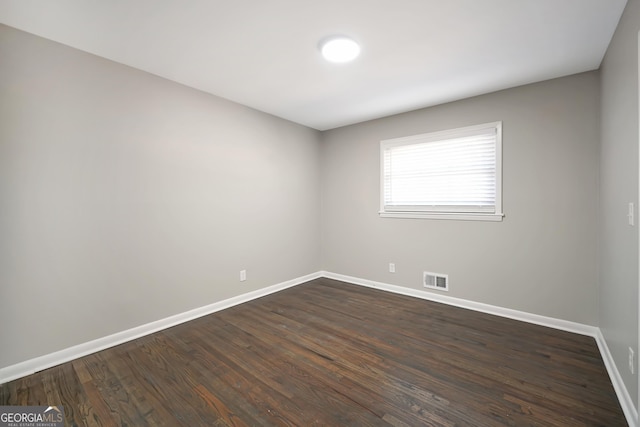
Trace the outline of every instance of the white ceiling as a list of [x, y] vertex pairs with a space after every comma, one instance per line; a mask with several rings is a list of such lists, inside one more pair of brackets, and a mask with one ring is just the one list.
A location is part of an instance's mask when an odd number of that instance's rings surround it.
[[[316, 129], [323, 130], [525, 84], [598, 68], [622, 13], [626, 0], [181, 0], [0, 0], [0, 22], [5, 24], [166, 78]], [[348, 64], [331, 64], [323, 61], [318, 50], [319, 40], [335, 34], [345, 34], [357, 40], [362, 46], [362, 53], [356, 61]]]

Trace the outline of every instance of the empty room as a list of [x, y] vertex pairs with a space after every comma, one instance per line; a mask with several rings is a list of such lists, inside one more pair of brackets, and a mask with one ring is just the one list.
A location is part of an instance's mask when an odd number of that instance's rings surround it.
[[319, 3], [300, 0], [0, 0], [0, 426], [77, 426], [638, 426], [639, 192], [639, 56], [640, 0], [327, 0]]

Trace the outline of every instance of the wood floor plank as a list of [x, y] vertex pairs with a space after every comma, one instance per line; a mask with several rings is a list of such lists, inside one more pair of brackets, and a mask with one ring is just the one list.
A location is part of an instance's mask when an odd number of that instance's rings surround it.
[[84, 424], [90, 427], [99, 427], [120, 424], [118, 421], [119, 417], [118, 414], [111, 411], [105, 402], [94, 382], [92, 377], [87, 370], [84, 359], [72, 361], [71, 363], [81, 385], [83, 398], [75, 401], [75, 409], [77, 409], [77, 418], [71, 419], [67, 416], [66, 417], [70, 424], [75, 425], [80, 425]]
[[[493, 366], [489, 366], [489, 369], [485, 369], [487, 360], [477, 360], [483, 354], [474, 350], [472, 359], [468, 359], [473, 365], [462, 369], [463, 374], [468, 370], [473, 368], [478, 377], [484, 382], [495, 380], [504, 381], [504, 385], [510, 382], [514, 385], [521, 384], [525, 391], [529, 393], [536, 392], [541, 396], [547, 396], [551, 405], [563, 400], [567, 393], [575, 392], [575, 390], [567, 389], [564, 382], [555, 382], [547, 375], [549, 366], [541, 367], [539, 376], [531, 376], [527, 374], [527, 371], [519, 371], [499, 365]], [[428, 356], [432, 359], [445, 358], [448, 364], [452, 362], [452, 366], [446, 369], [450, 378], [453, 378], [455, 370], [464, 364], [465, 360], [458, 358], [456, 353], [449, 353], [445, 355], [440, 355], [445, 357], [438, 357], [436, 352]], [[601, 363], [600, 364], [599, 373], [602, 378], [608, 379]], [[535, 384], [541, 376], [546, 383], [536, 388]], [[401, 340], [406, 345], [411, 344], [406, 335]], [[564, 403], [571, 405], [576, 399], [564, 399]], [[504, 361], [504, 353], [493, 353], [500, 355], [496, 360]], [[597, 394], [590, 397], [597, 399], [587, 403], [594, 404], [599, 396]], [[517, 376], [521, 372], [528, 378], [520, 378]], [[558, 393], [554, 394], [556, 388], [564, 388]], [[433, 341], [434, 337], [432, 333], [428, 338]], [[501, 373], [500, 370], [507, 371], [506, 375]], [[451, 341], [451, 337], [445, 337], [447, 341]], [[581, 401], [578, 406], [585, 406]], [[478, 361], [482, 361], [482, 364], [475, 363]], [[595, 341], [591, 344], [595, 347]], [[608, 395], [605, 400], [611, 398]], [[530, 364], [527, 358], [527, 364]]]
[[[464, 359], [455, 359], [453, 364], [451, 364], [451, 353], [445, 357], [431, 357], [432, 360], [446, 360], [447, 366], [439, 366], [438, 371], [447, 372], [448, 379], [451, 379], [456, 372], [461, 379], [467, 375], [467, 371], [458, 367], [464, 364], [475, 363], [475, 359], [462, 360]], [[385, 353], [383, 358], [376, 360], [370, 358], [371, 354], [367, 351], [365, 355], [361, 354], [351, 354], [346, 356], [347, 359], [362, 360], [368, 358], [369, 365], [374, 366], [384, 364], [383, 359], [390, 361], [398, 357], [402, 357], [401, 350], [394, 350], [395, 354]], [[477, 385], [476, 389], [479, 394], [484, 394], [486, 389], [488, 379], [484, 377], [482, 383]], [[402, 366], [394, 367], [386, 364], [385, 368], [400, 372], [403, 368]], [[408, 372], [407, 375], [415, 379], [421, 373], [413, 372]], [[377, 342], [375, 346], [381, 348], [386, 345], [382, 342]], [[295, 328], [295, 324], [287, 325], [287, 330], [291, 330]], [[346, 323], [345, 319], [340, 319], [340, 321], [335, 323], [341, 325]], [[262, 320], [266, 322], [269, 317], [263, 313]], [[280, 306], [277, 313], [282, 314], [284, 311]], [[332, 347], [336, 347], [335, 343], [324, 343]], [[356, 334], [351, 333], [350, 339], [354, 340]], [[464, 387], [470, 392], [469, 382]], [[490, 377], [493, 372], [486, 372], [485, 375]], [[429, 378], [429, 382], [434, 383], [435, 378]], [[357, 368], [351, 367], [351, 370], [357, 370]], [[308, 314], [305, 318], [312, 318]], [[296, 332], [302, 335], [301, 331]], [[331, 357], [337, 358], [336, 355]]]
[[0, 385], [0, 405], [63, 405], [69, 425], [88, 426], [327, 426], [610, 426], [627, 426], [594, 338], [583, 336], [328, 279], [318, 279], [5, 384]]

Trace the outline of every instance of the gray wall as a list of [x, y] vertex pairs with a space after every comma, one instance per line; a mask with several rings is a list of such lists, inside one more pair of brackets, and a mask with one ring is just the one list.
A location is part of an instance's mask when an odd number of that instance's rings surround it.
[[[627, 356], [628, 347], [632, 347], [638, 356], [638, 227], [640, 223], [638, 201], [638, 114], [638, 32], [640, 28], [640, 1], [629, 0], [616, 32], [601, 67], [601, 94], [602, 98], [600, 170], [600, 283], [599, 306], [600, 326], [609, 348], [633, 400], [637, 405], [638, 395], [637, 376], [629, 373]], [[629, 202], [636, 203], [636, 227], [630, 227], [627, 222], [627, 207]]]
[[[0, 257], [0, 368], [233, 296], [319, 271], [319, 133], [184, 86], [0, 25]], [[248, 269], [248, 281], [240, 283], [238, 279], [239, 269]]]
[[[627, 346], [638, 347], [638, 230], [625, 224], [627, 202], [638, 202], [638, 114], [637, 33], [640, 28], [640, 3], [630, 0], [599, 74], [591, 72], [504, 91], [320, 133], [162, 79], [0, 25], [0, 325], [0, 368], [322, 269], [418, 289], [423, 269], [451, 275], [448, 295], [601, 327], [630, 393], [637, 400], [637, 379], [626, 371]], [[502, 120], [504, 133], [504, 219], [503, 223], [379, 218], [379, 140], [481, 123]], [[238, 282], [238, 270], [247, 268], [249, 281]], [[397, 273], [387, 273], [388, 262], [396, 263]]]
[[[449, 274], [450, 290], [446, 295], [597, 326], [597, 214], [599, 118], [599, 77], [596, 71], [530, 85], [329, 131], [323, 133], [322, 158], [322, 262], [324, 270], [421, 290], [422, 270]], [[379, 140], [503, 120], [503, 205], [506, 216], [503, 222], [491, 222], [379, 218]], [[387, 272], [390, 261], [396, 264], [396, 274]]]

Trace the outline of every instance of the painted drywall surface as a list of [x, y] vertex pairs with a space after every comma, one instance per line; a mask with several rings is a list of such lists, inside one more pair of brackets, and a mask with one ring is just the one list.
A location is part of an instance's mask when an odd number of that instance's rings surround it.
[[[422, 271], [449, 274], [451, 296], [590, 325], [597, 325], [597, 172], [599, 101], [597, 71], [573, 76], [530, 85], [330, 131], [323, 134], [321, 169], [322, 173], [322, 260], [323, 270], [422, 290]], [[506, 216], [503, 222], [379, 218], [379, 145], [381, 140], [490, 122], [503, 121], [503, 205]], [[387, 272], [389, 262], [395, 263], [396, 273]]]
[[[601, 69], [601, 124], [600, 181], [600, 280], [599, 305], [600, 327], [620, 373], [633, 400], [637, 406], [638, 396], [637, 374], [633, 376], [628, 368], [628, 348], [632, 347], [638, 355], [638, 228], [638, 148], [638, 32], [640, 28], [640, 1], [629, 0], [616, 32], [603, 61]], [[628, 202], [633, 202], [636, 207], [636, 226], [629, 226], [627, 216]]]
[[[0, 235], [0, 368], [234, 296], [319, 271], [319, 136], [317, 132], [156, 77], [4, 26], [0, 28]], [[248, 281], [239, 282], [239, 270], [247, 269]]]

